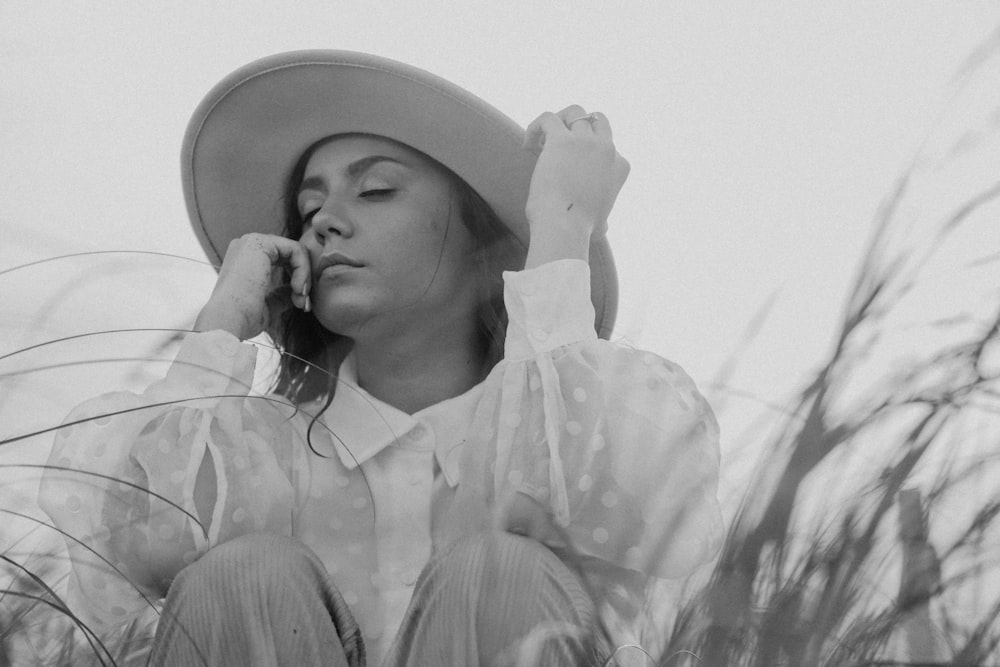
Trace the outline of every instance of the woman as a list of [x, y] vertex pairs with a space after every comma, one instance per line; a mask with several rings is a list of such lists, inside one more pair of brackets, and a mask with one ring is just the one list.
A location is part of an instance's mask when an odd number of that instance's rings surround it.
[[[281, 54], [238, 69], [211, 92], [191, 120], [184, 148], [185, 191], [194, 228], [210, 257], [227, 248], [216, 287], [166, 377], [141, 396], [114, 393], [78, 407], [53, 445], [52, 463], [121, 479], [51, 472], [42, 487], [42, 505], [61, 529], [84, 538], [68, 543], [74, 566], [70, 597], [87, 600], [87, 619], [107, 628], [162, 607], [153, 653], [153, 664], [483, 664], [600, 664], [614, 649], [601, 629], [602, 591], [617, 587], [639, 595], [648, 576], [680, 577], [713, 555], [720, 531], [716, 502], [717, 430], [711, 411], [680, 369], [661, 358], [606, 343], [614, 320], [615, 278], [603, 227], [629, 168], [614, 150], [608, 119], [575, 106], [539, 117], [525, 132], [480, 99], [425, 72], [362, 53], [312, 51]], [[251, 393], [256, 348], [240, 342], [266, 331], [284, 348], [274, 396]]]

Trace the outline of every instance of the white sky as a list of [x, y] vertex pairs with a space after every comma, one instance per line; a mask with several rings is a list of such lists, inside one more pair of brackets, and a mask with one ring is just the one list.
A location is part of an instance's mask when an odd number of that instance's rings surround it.
[[[617, 334], [622, 340], [670, 357], [706, 387], [727, 357], [738, 349], [756, 312], [775, 295], [774, 307], [731, 382], [757, 400], [731, 398], [720, 413], [726, 457], [731, 461], [742, 430], [760, 410], [758, 400], [780, 403], [828, 350], [846, 290], [877, 207], [926, 137], [954, 90], [953, 78], [968, 54], [1000, 25], [1000, 5], [994, 2], [713, 2], [508, 2], [404, 1], [182, 2], [0, 0], [0, 269], [31, 260], [87, 250], [154, 250], [202, 258], [186, 219], [179, 180], [179, 146], [189, 115], [208, 89], [230, 71], [257, 57], [295, 48], [334, 48], [367, 51], [420, 66], [468, 88], [525, 125], [542, 111], [577, 103], [610, 116], [619, 149], [633, 167], [609, 226], [622, 290]], [[99, 259], [49, 264], [0, 278], [0, 353], [59, 334], [112, 326], [185, 326], [211, 290], [213, 272], [192, 264], [148, 258], [122, 260]], [[79, 386], [60, 376], [29, 399], [61, 405]], [[0, 432], [13, 433], [22, 403], [8, 396]]]

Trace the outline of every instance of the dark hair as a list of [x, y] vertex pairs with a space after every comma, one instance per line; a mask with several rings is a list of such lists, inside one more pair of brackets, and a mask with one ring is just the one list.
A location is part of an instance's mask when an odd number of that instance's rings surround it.
[[[503, 357], [507, 315], [503, 300], [502, 271], [522, 268], [525, 255], [524, 245], [497, 216], [485, 200], [462, 179], [432, 158], [420, 154], [449, 177], [460, 218], [473, 237], [473, 265], [477, 275], [480, 292], [477, 315], [477, 329], [485, 376]], [[350, 339], [326, 330], [313, 315], [292, 307], [268, 330], [282, 355], [272, 390], [299, 405], [324, 396], [330, 402], [336, 387], [336, 375], [340, 365], [351, 349]], [[286, 183], [283, 204], [285, 219], [283, 235], [296, 240], [301, 236], [303, 224], [297, 205], [297, 194], [309, 159], [318, 148], [341, 134], [319, 140], [306, 149], [290, 173]]]

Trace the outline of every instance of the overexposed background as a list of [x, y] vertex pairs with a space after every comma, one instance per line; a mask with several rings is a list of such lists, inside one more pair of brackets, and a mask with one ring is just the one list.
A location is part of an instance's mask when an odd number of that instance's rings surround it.
[[[780, 403], [829, 348], [846, 290], [878, 207], [944, 113], [959, 85], [961, 65], [1000, 23], [997, 3], [915, 3], [909, 0], [845, 3], [757, 2], [695, 3], [352, 1], [165, 3], [124, 1], [80, 2], [6, 0], [0, 4], [0, 268], [74, 252], [115, 249], [160, 251], [202, 259], [188, 226], [179, 183], [179, 149], [186, 122], [201, 97], [225, 74], [257, 57], [294, 48], [336, 48], [371, 52], [426, 68], [475, 92], [525, 126], [541, 111], [576, 103], [610, 116], [618, 145], [633, 167], [609, 226], [621, 278], [621, 305], [616, 335], [623, 341], [664, 354], [684, 366], [710, 396], [718, 393], [709, 385], [727, 358], [742, 347], [758, 312], [767, 315], [731, 379], [722, 418], [726, 443], [734, 443], [750, 415], [767, 403]], [[189, 323], [211, 288], [213, 273], [189, 262], [105, 258], [54, 263], [0, 277], [4, 351], [39, 340], [43, 324], [62, 334], [103, 328], [112, 312], [127, 310], [147, 320], [135, 326], [182, 326]], [[76, 271], [107, 274], [118, 285], [60, 301], [52, 284], [72, 274], [74, 292], [87, 292]], [[144, 275], [166, 270], [170, 280]], [[81, 321], [83, 304], [94, 321]]]

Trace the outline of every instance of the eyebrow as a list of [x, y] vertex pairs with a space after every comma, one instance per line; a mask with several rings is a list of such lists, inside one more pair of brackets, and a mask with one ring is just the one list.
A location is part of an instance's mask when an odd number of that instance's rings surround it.
[[[362, 158], [351, 163], [346, 169], [346, 174], [352, 179], [356, 179], [377, 164], [383, 162], [391, 162], [406, 167], [408, 166], [404, 162], [392, 157], [381, 155], [373, 155]], [[298, 189], [297, 194], [300, 194], [304, 191], [311, 190], [317, 190], [322, 191], [326, 188], [323, 178], [318, 176], [313, 176], [303, 180]]]

